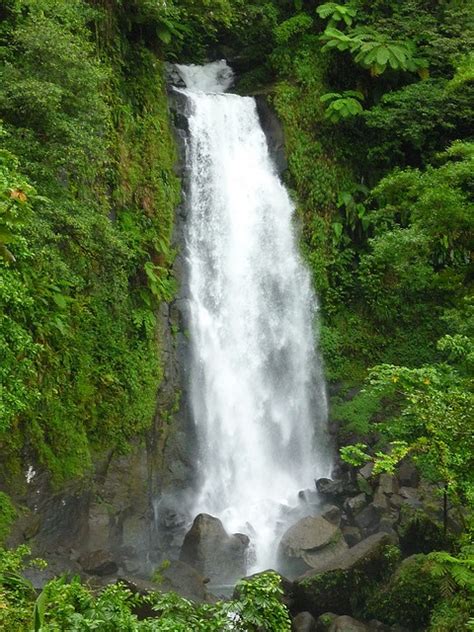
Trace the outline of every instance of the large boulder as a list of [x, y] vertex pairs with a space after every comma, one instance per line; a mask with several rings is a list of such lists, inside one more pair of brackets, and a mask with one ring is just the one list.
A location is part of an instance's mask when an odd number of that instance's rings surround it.
[[79, 563], [86, 574], [102, 577], [112, 575], [117, 572], [118, 566], [111, 553], [103, 550], [96, 550], [82, 555], [79, 559]]
[[356, 545], [346, 550], [331, 560], [322, 564], [317, 568], [304, 574], [304, 577], [309, 577], [319, 572], [334, 570], [345, 570], [364, 569], [365, 574], [378, 574], [377, 569], [381, 554], [387, 546], [393, 545], [394, 541], [392, 537], [385, 533], [378, 533], [368, 537]]
[[419, 473], [414, 464], [409, 459], [405, 459], [398, 465], [397, 470], [397, 477], [401, 486], [413, 487], [417, 487], [420, 481]]
[[365, 493], [361, 493], [353, 497], [347, 499], [344, 503], [344, 507], [345, 511], [350, 515], [348, 516], [354, 517], [367, 506], [367, 497]]
[[328, 632], [334, 620], [338, 618], [338, 615], [331, 612], [326, 612], [328, 613], [324, 613], [318, 617], [316, 626], [317, 632]]
[[387, 533], [377, 533], [367, 538], [352, 548], [348, 549], [332, 559], [321, 563], [319, 567], [305, 573], [294, 582], [294, 597], [296, 609], [309, 611], [316, 617], [326, 612], [334, 612], [338, 614], [355, 614], [358, 604], [363, 598], [362, 593], [369, 583], [381, 581], [388, 575], [393, 566], [397, 551], [393, 547], [393, 538]]
[[164, 569], [159, 572], [159, 589], [163, 592], [174, 592], [188, 599], [195, 601], [207, 601], [209, 596], [206, 588], [207, 578], [203, 577], [196, 569], [182, 561], [175, 560], [170, 562]]
[[247, 556], [250, 541], [246, 535], [240, 534], [229, 535], [224, 528], [220, 520], [207, 514], [199, 514], [195, 519], [191, 528], [185, 536], [180, 555], [180, 560], [192, 566], [202, 574], [209, 577], [213, 583], [222, 584], [232, 583], [246, 574]]
[[312, 615], [308, 612], [301, 612], [295, 616], [292, 622], [292, 632], [317, 632], [316, 621]]
[[367, 506], [358, 513], [354, 518], [354, 522], [357, 527], [361, 529], [365, 532], [371, 532], [373, 533], [376, 529], [379, 523], [382, 512], [379, 507], [376, 506], [372, 503]]
[[316, 488], [319, 494], [320, 494], [327, 500], [337, 501], [341, 500], [345, 497], [357, 494], [358, 489], [352, 482], [340, 479], [334, 480], [326, 478], [320, 478], [315, 481]]
[[320, 516], [313, 517], [309, 516], [300, 520], [286, 531], [280, 542], [278, 550], [279, 565], [289, 574], [295, 576], [329, 561], [348, 548], [341, 531], [337, 525]]
[[379, 478], [379, 485], [378, 487], [382, 493], [389, 495], [390, 494], [394, 494], [398, 493], [399, 489], [399, 485], [397, 480], [395, 476], [387, 473], [382, 473]]
[[329, 629], [329, 632], [369, 632], [369, 628], [365, 624], [358, 621], [349, 616], [345, 615], [336, 618]]
[[335, 505], [324, 505], [320, 513], [320, 515], [329, 522], [335, 524], [336, 526], [340, 526], [341, 519], [342, 513], [341, 509]]

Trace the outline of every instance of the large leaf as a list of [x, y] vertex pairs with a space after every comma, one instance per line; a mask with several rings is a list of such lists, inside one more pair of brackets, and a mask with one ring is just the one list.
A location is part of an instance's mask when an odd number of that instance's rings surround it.
[[331, 101], [332, 100], [341, 98], [341, 94], [339, 93], [326, 93], [320, 97], [320, 101], [323, 102]]
[[324, 51], [331, 48], [336, 48], [341, 51], [350, 49], [353, 44], [353, 40], [348, 36], [344, 33], [336, 28], [332, 27], [327, 27], [324, 32], [320, 37], [322, 41], [326, 42], [322, 49]]
[[345, 99], [346, 108], [347, 108], [349, 114], [354, 116], [360, 113], [363, 109], [360, 103], [354, 99], [348, 98], [349, 99]]
[[337, 10], [338, 6], [336, 3], [331, 2], [323, 4], [318, 7], [317, 7], [316, 11], [321, 18], [325, 19], [330, 16]]
[[343, 230], [343, 226], [342, 224], [338, 222], [334, 222], [332, 225], [333, 231], [335, 235], [338, 239], [341, 237]]
[[386, 64], [388, 60], [390, 55], [389, 51], [386, 47], [382, 46], [379, 46], [376, 50], [376, 60], [378, 64], [382, 66]]
[[364, 100], [364, 96], [360, 91], [348, 90], [346, 91], [344, 91], [344, 96], [348, 97], [352, 97], [360, 100]]

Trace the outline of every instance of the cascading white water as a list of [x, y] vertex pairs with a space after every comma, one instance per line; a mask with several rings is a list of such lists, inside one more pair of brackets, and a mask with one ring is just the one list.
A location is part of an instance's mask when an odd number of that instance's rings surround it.
[[199, 471], [202, 478], [193, 513], [207, 512], [220, 518], [229, 532], [246, 532], [255, 546], [256, 570], [274, 565], [278, 537], [285, 523], [285, 511], [297, 505], [297, 491], [313, 486], [314, 478], [329, 475], [331, 458], [324, 439], [327, 407], [324, 383], [315, 347], [314, 327], [316, 304], [308, 273], [300, 259], [292, 218], [294, 208], [272, 164], [253, 98], [223, 93], [232, 84], [232, 73], [223, 60], [203, 67], [177, 66], [188, 88], [182, 90], [190, 105], [187, 159], [190, 179], [186, 241], [189, 270], [191, 362], [191, 404], [199, 441], [200, 456]]

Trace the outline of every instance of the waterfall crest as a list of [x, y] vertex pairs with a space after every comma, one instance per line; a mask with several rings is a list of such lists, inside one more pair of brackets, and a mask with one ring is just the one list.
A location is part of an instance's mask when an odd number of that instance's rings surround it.
[[246, 532], [255, 546], [256, 569], [273, 565], [277, 539], [285, 525], [285, 516], [297, 503], [297, 492], [313, 485], [313, 479], [329, 475], [331, 460], [326, 440], [327, 405], [325, 387], [315, 343], [314, 326], [317, 304], [307, 271], [299, 254], [292, 217], [295, 209], [270, 159], [267, 143], [259, 121], [254, 99], [225, 93], [232, 83], [232, 73], [224, 61], [202, 66], [177, 66], [188, 88], [180, 90], [187, 96], [190, 111], [187, 167], [189, 175], [188, 216], [185, 238], [189, 273], [191, 368], [191, 406], [199, 442], [199, 489], [193, 513], [207, 512], [221, 519], [228, 532]]

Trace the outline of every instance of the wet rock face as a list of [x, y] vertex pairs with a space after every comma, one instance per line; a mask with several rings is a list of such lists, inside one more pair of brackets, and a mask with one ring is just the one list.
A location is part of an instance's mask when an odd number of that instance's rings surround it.
[[99, 550], [86, 554], [79, 558], [79, 562], [83, 570], [88, 574], [102, 577], [112, 575], [117, 572], [118, 567], [110, 552]]
[[255, 98], [257, 110], [261, 125], [266, 137], [270, 155], [277, 171], [281, 175], [288, 167], [287, 159], [285, 153], [285, 143], [283, 129], [280, 121], [275, 111], [269, 104], [265, 97], [260, 95]]
[[248, 537], [242, 534], [235, 534], [229, 535], [225, 530], [220, 520], [207, 514], [199, 514], [195, 519], [191, 528], [185, 536], [180, 555], [180, 560], [189, 564], [201, 573], [209, 577], [212, 583], [232, 583], [246, 574], [247, 555], [250, 542]]
[[169, 63], [165, 63], [165, 70], [167, 82], [169, 84], [181, 88], [187, 87], [184, 81], [175, 64]]
[[93, 575], [100, 575], [102, 571], [95, 572], [94, 565], [76, 567], [78, 558], [85, 560], [88, 555], [99, 551], [113, 559], [115, 567], [145, 576], [153, 571], [160, 556], [155, 544], [153, 514], [150, 499], [150, 482], [149, 478], [151, 455], [144, 445], [137, 445], [126, 455], [115, 455], [111, 452], [96, 456], [95, 469], [90, 478], [80, 481], [72, 481], [59, 491], [52, 488], [48, 475], [37, 473], [28, 485], [25, 496], [17, 499], [27, 510], [14, 527], [7, 545], [14, 546], [26, 540], [32, 547], [34, 555], [44, 558], [55, 567], [58, 559], [62, 560], [60, 567], [62, 572], [68, 569], [72, 572], [84, 571]]

